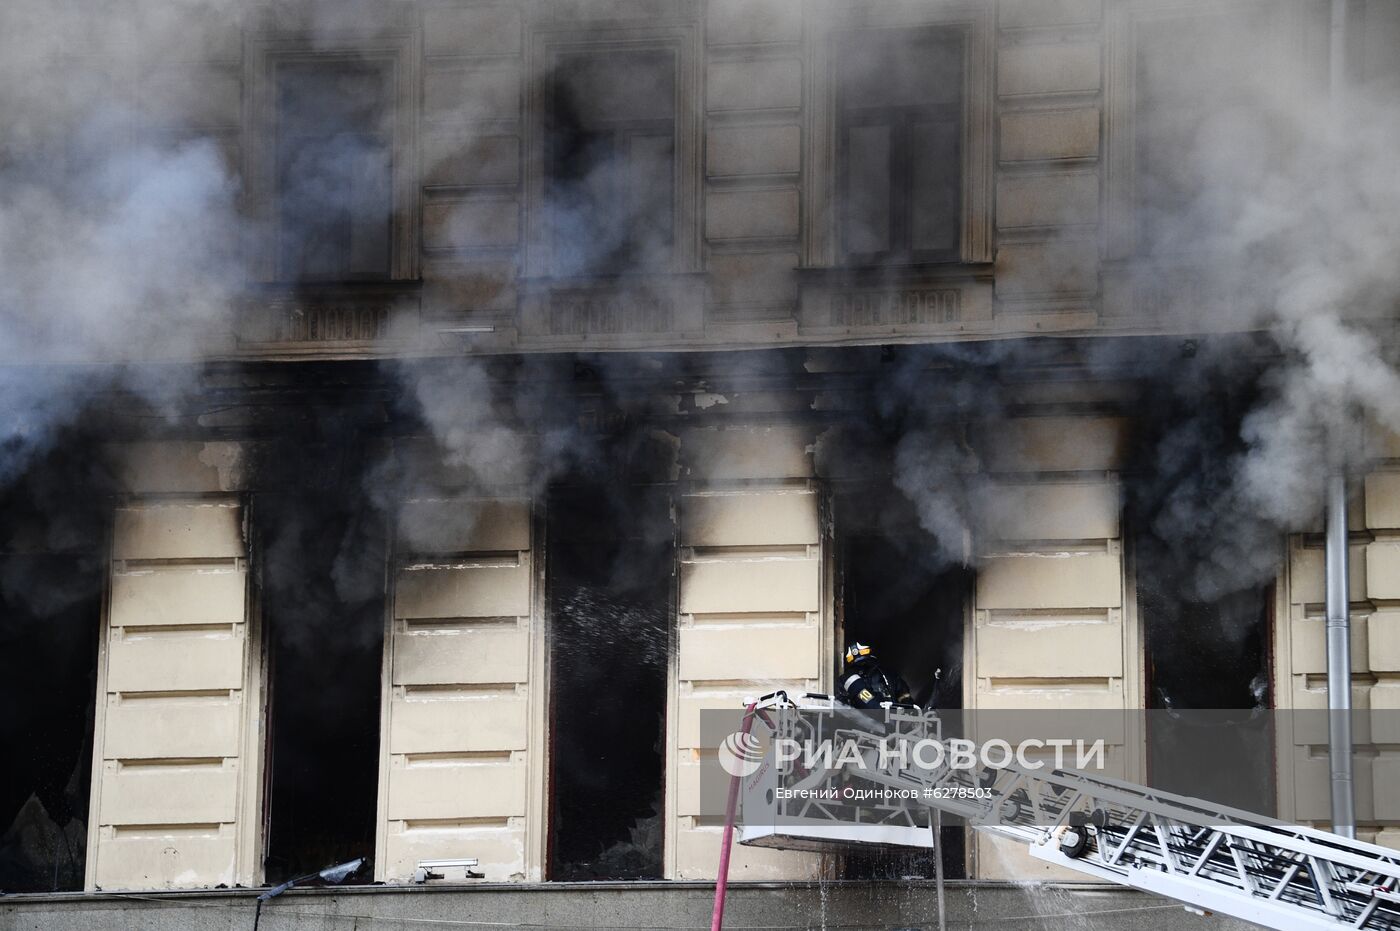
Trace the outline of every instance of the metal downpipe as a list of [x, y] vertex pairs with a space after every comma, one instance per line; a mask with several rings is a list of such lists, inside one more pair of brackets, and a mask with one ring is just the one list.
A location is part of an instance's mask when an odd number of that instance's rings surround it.
[[1330, 775], [1332, 827], [1335, 834], [1355, 839], [1355, 805], [1354, 801], [1351, 669], [1351, 648], [1347, 498], [1347, 481], [1344, 473], [1338, 472], [1330, 478], [1327, 491], [1326, 527], [1326, 642]]
[[[1329, 734], [1329, 758], [1332, 830], [1338, 835], [1355, 839], [1355, 809], [1353, 763], [1351, 646], [1347, 499], [1348, 495], [1346, 471], [1342, 466], [1329, 478], [1326, 501], [1326, 645]], [[1347, 83], [1350, 0], [1331, 0], [1329, 83], [1334, 132], [1339, 132], [1341, 115]]]

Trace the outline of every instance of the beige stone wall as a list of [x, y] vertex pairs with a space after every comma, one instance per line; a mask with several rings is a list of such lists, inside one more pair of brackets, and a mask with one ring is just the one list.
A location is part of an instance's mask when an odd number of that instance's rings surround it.
[[244, 506], [238, 497], [225, 496], [140, 497], [122, 504], [114, 513], [109, 603], [101, 634], [87, 884], [89, 889], [168, 889], [256, 883], [260, 880], [261, 692], [256, 625], [250, 610]]
[[[1106, 327], [1147, 332], [1188, 328], [1200, 320], [1172, 322], [1175, 300], [1213, 309], [1225, 299], [1181, 269], [1168, 269], [1163, 280], [1134, 276], [1135, 51], [1171, 18], [1256, 10], [1253, 0], [945, 0], [895, 4], [876, 0], [409, 0], [362, 7], [371, 16], [358, 28], [314, 38], [295, 17], [253, 3], [247, 16], [197, 24], [132, 80], [140, 131], [162, 142], [197, 134], [213, 139], [241, 179], [248, 214], [269, 218], [267, 55], [346, 56], [366, 49], [395, 58], [398, 117], [394, 282], [363, 297], [281, 293], [252, 299], [229, 332], [212, 336], [216, 354], [258, 356], [438, 354], [466, 345], [483, 352], [556, 350], [581, 346], [639, 347], [738, 346], [1093, 333]], [[855, 282], [829, 250], [835, 154], [824, 109], [832, 100], [831, 24], [909, 27], [943, 23], [966, 29], [970, 48], [963, 259], [930, 275], [884, 269], [872, 282]], [[552, 47], [661, 42], [680, 62], [677, 261], [633, 288], [608, 281], [549, 282], [541, 81]], [[1321, 73], [1327, 44], [1306, 0], [1276, 0], [1275, 37], [1300, 76]], [[255, 279], [268, 279], [266, 256], [255, 256]]]
[[[965, 702], [968, 709], [1129, 709], [1141, 707], [1142, 660], [1135, 613], [1126, 583], [1117, 476], [1126, 422], [1111, 416], [1048, 416], [1011, 419], [980, 430], [978, 449], [995, 483], [989, 520], [994, 536], [984, 547], [974, 594], [973, 625], [965, 645]], [[1023, 848], [977, 834], [974, 843], [974, 874], [981, 879], [1062, 878], [1054, 869], [1030, 858]], [[1110, 776], [1139, 779], [1144, 761], [1124, 749], [1130, 735], [1122, 733], [1107, 747]]]
[[1358, 670], [1371, 678], [1369, 708], [1378, 713], [1373, 719], [1369, 737], [1378, 753], [1370, 762], [1374, 817], [1381, 826], [1377, 833], [1376, 842], [1400, 849], [1400, 750], [1400, 728], [1395, 724], [1400, 715], [1400, 442], [1385, 443], [1386, 460], [1364, 480], [1365, 526], [1373, 538], [1366, 546], [1365, 567], [1368, 600], [1374, 607], [1363, 629], [1353, 630], [1353, 637], [1365, 644], [1353, 653], [1365, 653]]
[[[241, 43], [236, 22], [219, 23], [191, 39], [178, 64], [154, 70], [146, 91], [157, 111], [192, 120], [227, 146], [232, 164], [256, 175], [269, 143], [263, 104], [268, 54], [345, 54], [360, 45], [394, 53], [409, 139], [400, 141], [402, 164], [422, 164], [417, 178], [396, 178], [398, 208], [396, 280], [422, 276], [423, 288], [363, 298], [256, 302], [230, 355], [280, 356], [438, 353], [467, 343], [476, 351], [547, 351], [585, 346], [638, 347], [947, 339], [1097, 330], [1107, 317], [1140, 329], [1166, 326], [1150, 293], [1138, 294], [1123, 265], [1104, 266], [1100, 253], [1125, 260], [1122, 231], [1104, 235], [1103, 223], [1121, 223], [1120, 192], [1132, 190], [1132, 69], [1137, 30], [1160, 4], [1141, 0], [1012, 0], [890, 4], [853, 0], [639, 0], [631, 3], [425, 1], [385, 6], [359, 37], [353, 30], [318, 44], [289, 17], [255, 15]], [[835, 159], [830, 115], [833, 31], [864, 25], [909, 28], [939, 24], [965, 30], [969, 50], [962, 262], [927, 278], [901, 271], [882, 274], [875, 283], [851, 280], [831, 250]], [[547, 236], [542, 75], [556, 50], [609, 44], [662, 45], [676, 54], [681, 99], [678, 121], [676, 261], [633, 286], [607, 281], [552, 282]], [[266, 213], [267, 180], [249, 177], [249, 210]], [[465, 324], [477, 329], [465, 340], [453, 330]]]
[[530, 501], [523, 498], [459, 499], [406, 501], [402, 509], [385, 657], [378, 878], [392, 883], [410, 880], [419, 860], [476, 857], [488, 880], [541, 879], [543, 826], [540, 819], [544, 756], [540, 745], [544, 638], [536, 611], [537, 590]]
[[[1349, 511], [1352, 656], [1355, 758], [1353, 774], [1358, 837], [1400, 848], [1400, 794], [1400, 756], [1394, 749], [1400, 737], [1393, 720], [1400, 709], [1400, 532], [1400, 439], [1376, 430], [1371, 443], [1374, 458], [1371, 471], [1353, 484]], [[1279, 706], [1317, 711], [1279, 738], [1279, 780], [1282, 815], [1326, 828], [1331, 819], [1327, 719], [1325, 618], [1325, 558], [1320, 535], [1307, 535], [1291, 540], [1288, 573], [1287, 625], [1279, 624], [1275, 660]]]
[[[1277, 707], [1311, 712], [1278, 733], [1280, 813], [1290, 820], [1324, 826], [1330, 823], [1330, 782], [1328, 754], [1327, 675], [1325, 632], [1325, 552], [1320, 534], [1290, 538], [1286, 593], [1280, 621], [1276, 626], [1275, 681]], [[1353, 633], [1353, 704], [1359, 711], [1369, 708], [1370, 695], [1366, 631], [1368, 626], [1366, 546], [1353, 544], [1350, 548], [1350, 586]], [[1354, 771], [1358, 833], [1373, 836], [1373, 795], [1370, 769], [1363, 757]], [[1361, 497], [1355, 498], [1351, 526], [1354, 531], [1362, 525]], [[1370, 743], [1368, 728], [1361, 725], [1353, 736], [1359, 746]]]
[[[680, 576], [678, 647], [672, 668], [668, 720], [671, 750], [668, 755], [666, 875], [675, 879], [713, 879], [718, 866], [722, 818], [701, 815], [699, 778], [702, 761], [714, 761], [715, 748], [700, 739], [701, 709], [741, 709], [743, 700], [783, 687], [804, 692], [829, 688], [832, 637], [819, 496], [811, 481], [810, 437], [801, 431], [773, 426], [694, 431], [683, 439], [682, 455], [691, 485], [680, 501]], [[735, 846], [730, 875], [735, 880], [815, 878], [819, 864], [816, 856]]]

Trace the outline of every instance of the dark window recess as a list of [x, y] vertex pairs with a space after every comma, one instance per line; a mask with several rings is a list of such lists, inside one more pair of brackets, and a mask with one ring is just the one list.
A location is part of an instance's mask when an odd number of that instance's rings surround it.
[[1269, 815], [1275, 807], [1273, 714], [1270, 676], [1274, 586], [1283, 544], [1276, 526], [1239, 502], [1235, 489], [1240, 462], [1248, 450], [1242, 437], [1244, 418], [1261, 403], [1258, 376], [1241, 375], [1240, 347], [1224, 343], [1203, 346], [1188, 358], [1167, 361], [1159, 379], [1145, 383], [1125, 480], [1125, 524], [1129, 533], [1145, 659], [1149, 783], [1155, 787]]
[[669, 490], [591, 482], [557, 490], [549, 498], [547, 536], [551, 674], [551, 809], [549, 843], [549, 878], [556, 880], [657, 879], [662, 877], [662, 818], [668, 654], [673, 613], [674, 528]]
[[98, 641], [107, 563], [104, 548], [112, 489], [95, 448], [62, 445], [31, 471], [0, 492], [0, 710], [0, 745], [6, 749], [0, 772], [0, 891], [9, 893], [71, 891], [83, 889], [89, 811]]
[[255, 497], [254, 516], [258, 530], [261, 600], [269, 663], [266, 881], [275, 883], [358, 857], [373, 858], [377, 818], [381, 676], [385, 616], [386, 526], [376, 509], [363, 506], [365, 464], [350, 441], [329, 446], [286, 444], [260, 475], [259, 486], [276, 488]]
[[[1137, 599], [1145, 637], [1149, 713], [1148, 756], [1151, 786], [1262, 814], [1275, 814], [1273, 716], [1267, 713], [1270, 706], [1269, 642], [1272, 632], [1273, 585], [1251, 585], [1208, 598], [1193, 591], [1192, 579], [1172, 570], [1173, 560], [1155, 539], [1141, 534], [1136, 538]], [[1202, 760], [1229, 761], [1222, 766], [1201, 766]], [[1209, 540], [1194, 542], [1208, 553]]]
[[[837, 652], [855, 640], [870, 645], [882, 663], [902, 674], [920, 704], [947, 710], [962, 708], [962, 666], [965, 615], [972, 582], [971, 570], [942, 560], [933, 537], [918, 524], [907, 501], [890, 483], [844, 487], [834, 498], [840, 584], [842, 639]], [[908, 876], [934, 876], [932, 853], [882, 851], [848, 853], [843, 859], [843, 879], [897, 879]], [[960, 826], [946, 826], [941, 834], [945, 875], [956, 879], [965, 876], [965, 830]]]
[[838, 98], [838, 153], [840, 188], [840, 242], [846, 261], [853, 264], [894, 264], [956, 260], [960, 255], [961, 223], [964, 41], [960, 30], [879, 30], [857, 31], [843, 40], [840, 53]]
[[548, 133], [548, 215], [555, 273], [563, 275], [612, 274], [668, 267], [673, 254], [676, 211], [676, 62], [674, 54], [665, 50], [563, 55], [551, 76]]
[[289, 63], [278, 66], [276, 81], [276, 169], [279, 277], [286, 281], [327, 282], [385, 279], [390, 275], [392, 206], [392, 124], [391, 85], [387, 66], [370, 64]]

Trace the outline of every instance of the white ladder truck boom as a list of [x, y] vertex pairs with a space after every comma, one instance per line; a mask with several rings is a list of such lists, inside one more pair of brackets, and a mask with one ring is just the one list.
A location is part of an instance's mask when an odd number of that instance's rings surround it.
[[[1174, 899], [1196, 910], [1224, 914], [1276, 929], [1400, 929], [1400, 852], [1371, 844], [1075, 770], [975, 764], [967, 768], [907, 766], [888, 750], [891, 740], [942, 740], [937, 713], [888, 707], [883, 714], [853, 713], [827, 696], [805, 695], [795, 699], [780, 691], [750, 704], [773, 736], [760, 769], [743, 779], [743, 844], [811, 850], [859, 844], [937, 846], [926, 817], [930, 809], [960, 817], [979, 830], [1024, 843], [1035, 858], [1100, 879]], [[835, 765], [803, 758], [781, 760], [773, 751], [781, 739], [810, 742], [815, 738], [847, 747], [846, 763], [858, 756], [860, 766]], [[896, 796], [898, 803], [849, 805], [846, 798]]]

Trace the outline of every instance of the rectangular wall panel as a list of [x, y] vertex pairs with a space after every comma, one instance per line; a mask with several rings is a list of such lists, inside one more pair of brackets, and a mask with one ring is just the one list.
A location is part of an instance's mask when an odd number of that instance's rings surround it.
[[[994, 464], [1019, 478], [1001, 483], [989, 516], [995, 537], [980, 563], [975, 590], [973, 636], [966, 646], [969, 671], [965, 696], [970, 709], [1008, 709], [1115, 710], [1140, 706], [1140, 648], [1125, 620], [1124, 571], [1118, 514], [1119, 489], [1111, 477], [1068, 482], [1032, 474], [1026, 482], [1027, 468], [1038, 472], [1101, 469], [1114, 465], [1121, 423], [1109, 418], [1046, 418], [1012, 421], [999, 435], [982, 435]], [[1030, 858], [1021, 847], [974, 833], [977, 879], [1079, 878]], [[1137, 761], [1126, 756], [1123, 735], [1107, 735], [1109, 776], [1137, 778]]]
[[535, 651], [543, 649], [533, 610], [535, 585], [529, 500], [454, 498], [404, 502], [400, 512], [393, 604], [387, 637], [386, 718], [377, 878], [387, 882], [408, 882], [421, 860], [474, 857], [488, 880], [538, 879], [539, 866], [531, 855], [528, 821], [531, 779], [540, 764], [530, 752]]
[[221, 497], [138, 501], [119, 508], [115, 513], [110, 604], [102, 635], [96, 776], [93, 794], [93, 834], [87, 884], [90, 889], [176, 889], [258, 882], [259, 739], [255, 719], [261, 704], [253, 631], [248, 620], [247, 563], [243, 509], [236, 498]]
[[[701, 771], [713, 762], [715, 750], [701, 735], [701, 713], [708, 709], [741, 710], [743, 697], [782, 688], [821, 692], [829, 681], [830, 621], [825, 606], [823, 558], [818, 495], [805, 484], [769, 485], [739, 484], [731, 480], [708, 484], [681, 499], [680, 620], [673, 700], [674, 745], [667, 783], [669, 820], [668, 877], [696, 881], [715, 878], [720, 852], [721, 819], [701, 809]], [[735, 880], [812, 879], [820, 863], [814, 855], [735, 846], [730, 875]], [[733, 453], [744, 444], [723, 433], [689, 459], [706, 477], [747, 473], [755, 464]], [[763, 451], [762, 461], [802, 462], [805, 446], [796, 434], [782, 434], [794, 442], [787, 452], [779, 443]]]

